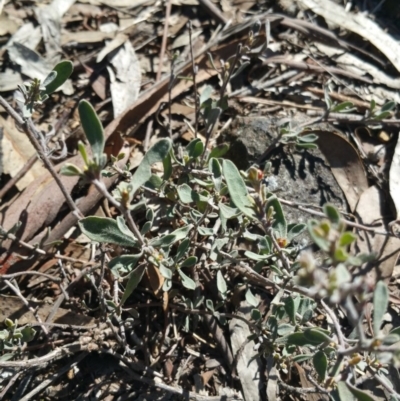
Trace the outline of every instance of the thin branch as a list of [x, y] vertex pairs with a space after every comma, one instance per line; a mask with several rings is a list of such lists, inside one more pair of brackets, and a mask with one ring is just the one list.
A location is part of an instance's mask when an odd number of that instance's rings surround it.
[[198, 130], [198, 116], [199, 118], [198, 111], [199, 106], [198, 101], [198, 97], [197, 84], [196, 79], [197, 71], [194, 58], [193, 46], [192, 39], [192, 23], [193, 22], [189, 21], [189, 41], [191, 56], [192, 67], [193, 85], [194, 92], [195, 106], [195, 133], [194, 131], [195, 138], [197, 138]]
[[34, 125], [31, 119], [23, 119], [9, 104], [1, 95], [0, 97], [0, 104], [4, 107], [6, 111], [15, 121], [23, 130], [27, 135], [33, 146], [49, 172], [56, 182], [62, 193], [68, 205], [73, 212], [78, 218], [82, 218], [83, 216], [72, 198], [59, 177], [52, 164], [39, 143], [37, 138], [41, 138], [41, 135]]
[[41, 381], [37, 386], [22, 398], [21, 397], [20, 401], [27, 401], [31, 400], [34, 396], [38, 394], [51, 384], [62, 376], [75, 366], [86, 357], [89, 353], [86, 351], [76, 356], [73, 360], [69, 361], [66, 365], [59, 369], [59, 371], [51, 376], [45, 380]]
[[46, 335], [48, 335], [48, 331], [46, 327], [40, 323], [43, 323], [37, 312], [31, 307], [29, 303], [17, 287], [12, 284], [9, 280], [4, 280], [4, 282], [15, 294], [24, 304], [35, 317], [37, 321], [38, 321], [43, 331]]

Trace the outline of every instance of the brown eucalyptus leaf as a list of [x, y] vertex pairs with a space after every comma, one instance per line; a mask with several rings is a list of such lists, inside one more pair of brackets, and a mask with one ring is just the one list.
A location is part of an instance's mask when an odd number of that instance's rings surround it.
[[[18, 320], [18, 324], [22, 325], [38, 323], [33, 313], [28, 310], [24, 304], [18, 297], [0, 296], [0, 303], [2, 306], [0, 309], [0, 322], [3, 322], [7, 318], [13, 320]], [[52, 322], [59, 324], [89, 326], [95, 324], [95, 319], [86, 315], [76, 313], [59, 307]], [[53, 305], [48, 304], [43, 302], [29, 301], [33, 308], [38, 308], [38, 314], [42, 321], [46, 321], [47, 317], [50, 313], [52, 311]]]
[[[391, 277], [400, 252], [400, 238], [391, 236], [380, 235], [365, 231], [360, 230], [358, 233], [358, 238], [352, 249], [357, 252], [364, 253], [375, 252], [378, 256], [378, 262], [364, 272], [361, 270], [360, 274], [367, 274], [375, 280], [382, 279], [388, 281]], [[384, 231], [388, 231], [388, 226], [391, 214], [388, 205], [385, 194], [376, 186], [372, 186], [365, 191], [361, 196], [355, 211], [358, 222], [365, 225], [374, 225], [375, 230]]]
[[333, 174], [335, 178], [342, 190], [350, 207], [351, 211], [355, 210], [358, 201], [360, 197], [368, 187], [368, 183], [365, 171], [362, 162], [356, 149], [351, 144], [342, 134], [329, 130], [316, 130], [312, 129], [311, 132], [318, 134], [319, 138], [317, 144], [329, 163]]
[[390, 169], [389, 176], [389, 187], [391, 196], [396, 209], [397, 217], [399, 220], [400, 216], [400, 134], [394, 151], [394, 152]]

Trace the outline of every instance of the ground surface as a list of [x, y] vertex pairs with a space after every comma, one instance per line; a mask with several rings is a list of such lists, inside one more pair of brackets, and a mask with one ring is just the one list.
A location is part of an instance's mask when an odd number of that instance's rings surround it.
[[[50, 177], [24, 132], [0, 105], [0, 240], [0, 322], [10, 319], [0, 330], [0, 400], [130, 400], [181, 399], [216, 400], [240, 399], [253, 400], [347, 399], [397, 399], [400, 389], [397, 358], [388, 359], [362, 344], [350, 355], [346, 354], [363, 329], [368, 340], [375, 337], [372, 319], [373, 291], [378, 280], [385, 284], [390, 307], [381, 320], [384, 336], [399, 325], [398, 255], [400, 246], [396, 221], [400, 212], [400, 156], [398, 111], [400, 82], [399, 4], [395, 1], [357, 1], [347, 7], [344, 1], [299, 0], [273, 2], [252, 0], [66, 1], [11, 1], [0, 3], [0, 95], [15, 109], [17, 86], [36, 77], [43, 80], [59, 60], [70, 60], [75, 68], [68, 82], [33, 113], [32, 120], [46, 138], [45, 149], [57, 171], [67, 162], [84, 166], [76, 146], [85, 136], [79, 120], [78, 105], [83, 98], [92, 104], [105, 128], [107, 157], [124, 152], [117, 174], [104, 178], [105, 187], [112, 191], [119, 182], [128, 182], [144, 155], [160, 138], [172, 137], [174, 144], [173, 172], [163, 185], [154, 183], [136, 194], [131, 204], [146, 204], [131, 214], [149, 242], [193, 222], [195, 230], [179, 237], [164, 257], [176, 256], [186, 237], [191, 241], [185, 256], [197, 259], [187, 270], [170, 267], [173, 274], [147, 263], [133, 292], [124, 300], [123, 311], [117, 308], [126, 291], [130, 267], [116, 275], [115, 258], [134, 253], [128, 246], [91, 241], [80, 229], [55, 181]], [[338, 267], [317, 248], [307, 231], [287, 243], [260, 224], [250, 224], [236, 215], [222, 231], [217, 206], [210, 211], [199, 195], [228, 206], [239, 207], [230, 187], [228, 192], [210, 190], [210, 174], [199, 155], [191, 160], [187, 144], [197, 136], [212, 150], [227, 142], [231, 147], [226, 156], [243, 172], [255, 164], [264, 169], [263, 184], [279, 199], [288, 223], [305, 223], [311, 218], [322, 219], [322, 207], [327, 201], [340, 211], [358, 238], [347, 250], [352, 254], [376, 252], [377, 258], [358, 267], [348, 261], [350, 300], [321, 292], [325, 284], [313, 282], [309, 294], [295, 287], [300, 251], [310, 251], [319, 263], [321, 283]], [[115, 218], [121, 214], [117, 207], [83, 179], [63, 176], [63, 184], [84, 216]], [[312, 328], [326, 329], [332, 342], [287, 344], [287, 334]], [[318, 150], [296, 147], [308, 135], [314, 135]], [[324, 355], [328, 365], [322, 375], [313, 354]], [[268, 260], [262, 250], [269, 233], [273, 239]], [[357, 306], [359, 326], [352, 319], [348, 302]], [[212, 103], [220, 118], [212, 120], [205, 105]], [[245, 172], [246, 184], [257, 193], [258, 184]], [[341, 370], [329, 378], [339, 358], [344, 358]], [[151, 172], [160, 174], [164, 166], [159, 162]], [[187, 202], [182, 187], [192, 185]], [[352, 356], [360, 354], [361, 362], [352, 364]], [[275, 335], [272, 321], [280, 325]], [[338, 383], [346, 383], [347, 394]], [[292, 302], [297, 313], [290, 314]], [[352, 384], [363, 392], [352, 391]]]

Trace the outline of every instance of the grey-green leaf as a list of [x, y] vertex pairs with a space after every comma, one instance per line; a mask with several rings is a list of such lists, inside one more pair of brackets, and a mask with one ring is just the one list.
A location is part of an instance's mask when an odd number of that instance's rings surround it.
[[293, 298], [293, 297], [290, 296], [284, 299], [284, 306], [285, 310], [291, 321], [294, 325], [296, 324], [296, 320], [297, 306]]
[[259, 305], [259, 301], [257, 297], [255, 297], [253, 293], [252, 293], [250, 289], [251, 288], [247, 289], [245, 296], [247, 302], [252, 306], [257, 307]]
[[174, 260], [178, 260], [182, 258], [185, 254], [189, 248], [190, 243], [190, 239], [189, 238], [185, 238], [179, 245], [177, 250], [176, 259]]
[[328, 366], [328, 361], [326, 356], [324, 352], [320, 350], [315, 353], [313, 360], [314, 367], [319, 377], [319, 380], [322, 381], [325, 379]]
[[177, 241], [184, 239], [186, 237], [193, 226], [194, 225], [189, 225], [176, 230], [170, 234], [165, 235], [155, 239], [150, 242], [150, 245], [156, 247], [167, 247], [171, 245]]
[[104, 132], [102, 124], [98, 117], [96, 112], [93, 107], [89, 102], [85, 100], [81, 100], [78, 107], [79, 113], [80, 118], [83, 130], [90, 145], [92, 150], [93, 158], [98, 161], [100, 160], [103, 153], [105, 142]]
[[36, 330], [31, 327], [28, 327], [28, 326], [21, 329], [22, 339], [25, 342], [29, 342], [33, 340], [36, 334]]
[[278, 231], [281, 238], [286, 238], [287, 236], [287, 223], [281, 204], [275, 195], [272, 195], [268, 200], [266, 206], [266, 211], [268, 211], [270, 207], [272, 207], [275, 213], [273, 219], [274, 217], [273, 227]]
[[145, 271], [145, 264], [142, 264], [130, 273], [128, 282], [127, 283], [126, 287], [121, 300], [121, 306], [123, 305], [135, 289], [136, 289], [140, 282], [142, 278]]
[[336, 207], [333, 205], [329, 204], [325, 204], [323, 207], [323, 210], [325, 214], [329, 219], [332, 223], [336, 224], [340, 224], [339, 223], [341, 219], [340, 214]]
[[307, 227], [306, 224], [300, 223], [298, 224], [289, 224], [287, 228], [288, 231], [287, 238], [289, 242], [293, 240], [296, 236], [300, 235], [306, 228]]
[[389, 297], [388, 289], [386, 285], [383, 281], [379, 281], [377, 284], [374, 292], [373, 301], [374, 312], [373, 317], [373, 323], [374, 335], [378, 337], [383, 320], [384, 315], [386, 312], [388, 307]]
[[151, 167], [154, 163], [159, 162], [163, 162], [166, 157], [167, 157], [172, 145], [171, 141], [168, 139], [161, 139], [151, 147], [144, 157], [142, 161], [133, 176], [131, 182], [131, 194], [133, 194], [144, 184], [151, 178]]
[[45, 93], [48, 95], [56, 91], [59, 87], [63, 85], [70, 76], [73, 70], [73, 64], [70, 60], [65, 60], [60, 62], [54, 67], [52, 72], [56, 73], [55, 79], [49, 80], [49, 83], [45, 84], [45, 89], [46, 87]]
[[181, 278], [183, 286], [186, 288], [191, 290], [195, 290], [196, 286], [195, 282], [189, 277], [179, 269], [178, 272]]
[[232, 201], [239, 210], [243, 213], [249, 217], [254, 218], [256, 217], [252, 202], [250, 200], [248, 192], [245, 183], [238, 170], [234, 163], [227, 159], [223, 161], [223, 171], [227, 184], [230, 196]]
[[365, 392], [359, 389], [352, 385], [348, 382], [346, 382], [346, 385], [347, 387], [354, 396], [355, 397], [357, 401], [377, 401], [377, 400], [369, 395]]
[[122, 274], [131, 272], [136, 265], [138, 261], [142, 256], [142, 252], [138, 254], [134, 255], [124, 255], [118, 256], [112, 259], [108, 264], [108, 266], [114, 274], [114, 275], [118, 277]]
[[191, 256], [184, 260], [184, 261], [181, 265], [181, 267], [190, 267], [194, 266], [197, 262], [198, 258], [195, 256]]
[[118, 226], [116, 220], [110, 218], [106, 218], [94, 216], [90, 216], [80, 220], [79, 225], [82, 232], [86, 235], [93, 241], [104, 243], [110, 243], [120, 245], [122, 246], [135, 247], [137, 244], [133, 237], [122, 232]]
[[226, 143], [221, 143], [213, 148], [210, 153], [209, 158], [209, 159], [214, 158], [219, 158], [225, 155], [229, 149], [229, 145]]
[[217, 287], [219, 292], [224, 295], [227, 293], [227, 285], [222, 273], [221, 270], [218, 270], [217, 275]]
[[339, 398], [340, 401], [354, 401], [355, 399], [352, 393], [344, 381], [339, 381], [337, 384], [337, 391]]
[[219, 206], [220, 212], [223, 217], [227, 219], [232, 219], [230, 218], [237, 217], [240, 213], [240, 211], [236, 208], [231, 208], [231, 207], [226, 205], [226, 204], [221, 203], [217, 206]]
[[216, 158], [211, 158], [209, 161], [209, 170], [213, 173], [213, 177], [212, 177], [215, 188], [218, 192], [220, 191], [222, 184], [222, 170], [221, 166], [219, 162]]
[[75, 165], [74, 164], [66, 163], [66, 164], [62, 166], [60, 170], [60, 174], [67, 176], [78, 176], [82, 174], [83, 173], [81, 169]]
[[199, 138], [195, 138], [187, 145], [186, 150], [188, 153], [189, 157], [194, 159], [202, 155], [204, 149], [204, 145], [201, 139]]

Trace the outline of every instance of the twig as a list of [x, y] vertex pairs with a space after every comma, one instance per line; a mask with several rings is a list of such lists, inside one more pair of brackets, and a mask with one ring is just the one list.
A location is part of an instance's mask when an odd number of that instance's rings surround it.
[[280, 379], [279, 385], [283, 388], [288, 391], [295, 392], [298, 394], [305, 394], [318, 393], [321, 391], [315, 387], [300, 388], [298, 387], [291, 386], [285, 383], [281, 380]]
[[95, 179], [96, 180], [92, 180], [92, 183], [101, 194], [122, 213], [129, 227], [137, 239], [141, 246], [145, 246], [145, 242], [142, 236], [129, 211], [109, 193], [103, 182], [99, 180]]
[[47, 278], [48, 279], [55, 282], [59, 282], [63, 281], [59, 278], [51, 276], [51, 275], [35, 271], [22, 271], [24, 272], [19, 272], [11, 274], [4, 274], [0, 275], [0, 281], [3, 280], [13, 279], [17, 277], [28, 275], [33, 275]]
[[[371, 232], [375, 234], [387, 236], [393, 236], [393, 233], [389, 232], [381, 231], [377, 230], [372, 227], [370, 227], [357, 223], [344, 219], [342, 219], [343, 223], [350, 227], [365, 231]], [[278, 198], [279, 202], [290, 207], [292, 207], [302, 211], [319, 217], [326, 218], [326, 215], [322, 212], [316, 211], [312, 209], [307, 208], [298, 204], [294, 202], [285, 200], [281, 198]]]
[[215, 4], [213, 3], [209, 0], [200, 0], [200, 4], [215, 18], [225, 25], [226, 24], [227, 24], [229, 20], [225, 17]]
[[36, 162], [38, 158], [36, 154], [34, 154], [24, 165], [17, 173], [17, 174], [8, 181], [0, 191], [0, 199], [4, 198], [4, 197], [9, 190], [29, 171], [35, 163]]
[[68, 205], [73, 212], [78, 218], [82, 218], [83, 216], [72, 198], [59, 177], [52, 164], [39, 143], [37, 138], [40, 138], [41, 135], [36, 128], [33, 123], [31, 119], [23, 119], [8, 103], [1, 95], [0, 98], [0, 104], [4, 107], [6, 111], [15, 121], [23, 130], [27, 135], [33, 146], [49, 172], [56, 182], [62, 193]]
[[89, 330], [94, 329], [99, 326], [97, 325], [99, 324], [94, 324], [86, 326], [82, 325], [63, 324], [55, 323], [49, 323], [45, 322], [40, 324], [38, 323], [30, 323], [25, 326], [30, 327], [36, 327], [42, 325], [52, 328], [52, 327], [56, 328], [60, 328], [66, 330], [66, 329], [79, 330]]
[[323, 307], [324, 308], [331, 319], [335, 328], [340, 346], [344, 348], [345, 347], [345, 343], [342, 331], [339, 323], [337, 318], [335, 314], [324, 301], [324, 300], [321, 299], [321, 303]]
[[198, 130], [198, 116], [199, 118], [198, 111], [198, 97], [197, 84], [196, 80], [197, 70], [195, 65], [193, 48], [192, 37], [192, 23], [193, 22], [189, 21], [189, 41], [191, 57], [192, 66], [193, 86], [194, 90], [195, 108], [195, 133], [194, 131], [195, 138], [197, 138]]
[[162, 72], [163, 64], [163, 60], [165, 52], [168, 33], [169, 20], [171, 11], [171, 0], [167, 0], [166, 6], [165, 17], [163, 36], [159, 58], [159, 63], [158, 70], [156, 78], [156, 81], [160, 81]]
[[23, 372], [21, 371], [17, 372], [16, 372], [3, 389], [3, 390], [0, 394], [0, 401], [2, 400], [10, 388], [18, 379]]
[[78, 355], [72, 360], [70, 361], [56, 373], [49, 378], [43, 381], [39, 384], [31, 391], [22, 398], [18, 401], [27, 401], [31, 400], [34, 396], [38, 394], [42, 391], [52, 383], [78, 364], [81, 361], [89, 354], [87, 351]]
[[[17, 287], [12, 284], [9, 280], [4, 280], [4, 282], [15, 294], [24, 304], [35, 317], [38, 322], [42, 324], [42, 321], [36, 311], [31, 307], [29, 303]], [[43, 325], [41, 325], [43, 332], [47, 335], [48, 335], [48, 331], [46, 327]]]
[[4, 361], [0, 360], [0, 368], [23, 368], [25, 369], [44, 365], [55, 360], [60, 359], [66, 356], [82, 351], [95, 351], [98, 349], [98, 345], [94, 343], [91, 337], [84, 337], [79, 341], [69, 344], [64, 347], [58, 348], [41, 357], [31, 359], [16, 361]]
[[138, 375], [130, 370], [121, 360], [120, 362], [120, 367], [124, 369], [127, 373], [128, 372], [132, 379], [152, 386], [165, 391], [169, 393], [180, 395], [187, 399], [198, 401], [215, 401], [244, 400], [239, 396], [229, 396], [225, 395], [219, 396], [206, 396], [195, 393], [181, 388], [173, 387], [158, 381]]

